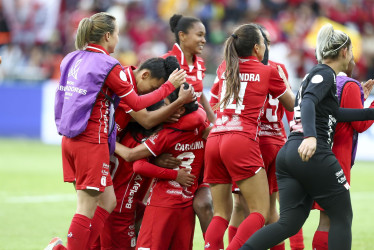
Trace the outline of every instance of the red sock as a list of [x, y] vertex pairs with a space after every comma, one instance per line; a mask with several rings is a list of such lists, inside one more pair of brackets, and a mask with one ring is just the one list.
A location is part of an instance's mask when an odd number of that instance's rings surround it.
[[213, 250], [219, 249], [223, 249], [224, 247], [223, 240], [224, 234], [228, 226], [228, 221], [223, 218], [218, 216], [214, 216], [211, 221], [205, 234], [205, 249], [215, 249]]
[[238, 228], [233, 226], [229, 226], [228, 229], [228, 243], [230, 244], [235, 235], [236, 235], [237, 231]]
[[272, 250], [285, 250], [285, 243], [283, 242], [284, 243], [275, 246], [269, 249]]
[[313, 250], [328, 250], [328, 232], [320, 231], [316, 231], [314, 235], [313, 242], [312, 241], [312, 246]]
[[238, 228], [237, 232], [235, 236], [231, 242], [226, 250], [236, 250], [240, 248], [250, 237], [251, 235], [264, 226], [265, 220], [262, 214], [255, 212], [253, 212], [244, 220]]
[[304, 249], [303, 234], [302, 227], [299, 232], [293, 236], [292, 236], [289, 238], [291, 250], [300, 250]]
[[109, 216], [110, 214], [109, 212], [99, 206], [97, 206], [96, 210], [91, 222], [91, 231], [87, 245], [87, 249], [91, 249], [93, 246], [95, 242], [98, 238], [104, 227], [105, 222]]
[[70, 227], [68, 231], [67, 242], [67, 249], [70, 250], [79, 250], [86, 249], [87, 244], [90, 234], [90, 227], [91, 219], [81, 214], [75, 214], [72, 220]]

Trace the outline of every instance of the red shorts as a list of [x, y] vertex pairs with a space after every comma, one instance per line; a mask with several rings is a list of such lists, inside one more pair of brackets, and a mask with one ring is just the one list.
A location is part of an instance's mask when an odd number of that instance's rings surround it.
[[62, 139], [62, 150], [63, 172], [65, 182], [76, 182], [76, 189], [79, 190], [91, 189], [103, 192], [107, 186], [112, 186], [112, 180], [109, 171], [109, 153], [108, 144], [96, 144], [68, 138], [64, 136]]
[[234, 182], [249, 178], [256, 174], [264, 166], [258, 142], [255, 141], [239, 133], [226, 133], [224, 134], [220, 134], [209, 136], [206, 146], [205, 155], [205, 163], [206, 161], [204, 176], [204, 182], [211, 183], [218, 183], [225, 184]]
[[[265, 168], [267, 175], [268, 182], [269, 188], [269, 193], [270, 195], [275, 192], [278, 192], [278, 188], [275, 171], [276, 173], [276, 165], [275, 165], [277, 153], [282, 147], [282, 145], [268, 144], [261, 144], [260, 142], [260, 147]], [[239, 193], [240, 189], [239, 188], [235, 182], [233, 182], [232, 188], [232, 192], [235, 193]]]
[[279, 151], [283, 146], [284, 145], [268, 144], [261, 144], [260, 142], [260, 148], [262, 155], [268, 180], [269, 187], [269, 191], [270, 195], [275, 192], [278, 192], [278, 188], [276, 176], [276, 157]]
[[192, 250], [195, 224], [195, 214], [192, 206], [189, 206], [181, 208], [169, 208], [163, 207], [147, 206], [144, 215], [140, 231], [136, 249], [141, 250], [151, 250], [155, 249], [160, 250], [178, 250], [176, 249]]
[[103, 230], [100, 236], [101, 244], [101, 249], [112, 249], [131, 250], [135, 250], [136, 243], [135, 220], [135, 210], [131, 214], [127, 213], [119, 213], [113, 211], [108, 218], [106, 222]]

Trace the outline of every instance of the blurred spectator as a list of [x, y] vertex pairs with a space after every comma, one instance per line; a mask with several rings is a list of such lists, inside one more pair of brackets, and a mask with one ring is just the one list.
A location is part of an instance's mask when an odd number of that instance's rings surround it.
[[116, 16], [120, 29], [120, 41], [114, 56], [125, 65], [135, 65], [147, 58], [164, 54], [168, 48], [172, 46], [174, 39], [170, 34], [167, 21], [173, 13], [196, 16], [202, 20], [207, 30], [207, 42], [202, 56], [205, 60], [208, 74], [214, 74], [222, 56], [222, 45], [235, 26], [250, 22], [258, 22], [270, 31], [273, 50], [271, 56], [286, 64], [291, 78], [291, 83], [300, 83], [296, 79], [301, 78], [316, 62], [313, 48], [309, 48], [305, 42], [305, 38], [318, 17], [323, 16], [357, 30], [362, 34], [362, 57], [356, 58], [356, 66], [355, 78], [362, 80], [374, 77], [374, 11], [374, 1], [368, 0], [227, 0], [98, 0], [0, 0], [0, 55], [4, 61], [0, 67], [0, 85], [5, 80], [28, 80], [32, 84], [37, 84], [45, 80], [59, 78], [59, 64], [64, 55], [73, 50], [76, 30], [80, 19], [100, 11], [107, 11]]

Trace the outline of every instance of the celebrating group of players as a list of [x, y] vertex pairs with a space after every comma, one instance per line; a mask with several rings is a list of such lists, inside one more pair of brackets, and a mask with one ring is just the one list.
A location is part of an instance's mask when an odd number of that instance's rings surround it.
[[[328, 26], [322, 28], [318, 36], [317, 57], [319, 64], [305, 77], [296, 98], [289, 86], [285, 66], [268, 60], [270, 41], [265, 29], [256, 24], [244, 24], [235, 29], [224, 45], [224, 59], [217, 71], [217, 76], [211, 91], [210, 103], [203, 92], [204, 62], [199, 56], [205, 44], [205, 27], [198, 18], [175, 15], [170, 19], [170, 26], [176, 41], [171, 51], [159, 58], [148, 59], [138, 67], [123, 67], [110, 55], [118, 42], [118, 28], [114, 17], [106, 13], [98, 13], [81, 21], [78, 28], [75, 51], [66, 56], [61, 65], [61, 79], [56, 93], [55, 118], [58, 131], [63, 136], [62, 147], [64, 182], [73, 182], [77, 193], [77, 209], [67, 234], [67, 247], [63, 246], [61, 239], [55, 237], [45, 249], [192, 249], [196, 214], [199, 219], [205, 241], [205, 249], [224, 249], [223, 236], [229, 227], [229, 249], [285, 249], [284, 239], [290, 237], [292, 250], [304, 248], [301, 228], [315, 200], [326, 211], [331, 223], [329, 249], [350, 249], [350, 199], [346, 177], [354, 160], [355, 134], [368, 128], [372, 122], [344, 123], [352, 139], [348, 168], [342, 169], [331, 151], [336, 122], [374, 119], [372, 109], [363, 110], [362, 105], [374, 83], [370, 80], [363, 86], [351, 78], [345, 77], [338, 93], [341, 106], [362, 109], [361, 113], [350, 110], [340, 110], [336, 92], [335, 74], [343, 71], [349, 75], [348, 68], [354, 65], [351, 41], [347, 35]], [[328, 249], [326, 234], [316, 233], [313, 249]], [[288, 142], [282, 121], [285, 110], [296, 113], [286, 113], [291, 123], [291, 135]], [[278, 195], [279, 184], [280, 218], [275, 205]], [[347, 100], [347, 90], [359, 97]], [[342, 220], [349, 229], [337, 230]], [[308, 174], [298, 172], [309, 166]], [[346, 208], [338, 211], [338, 205]], [[314, 183], [318, 177], [321, 184]], [[329, 230], [321, 227], [320, 232]]]

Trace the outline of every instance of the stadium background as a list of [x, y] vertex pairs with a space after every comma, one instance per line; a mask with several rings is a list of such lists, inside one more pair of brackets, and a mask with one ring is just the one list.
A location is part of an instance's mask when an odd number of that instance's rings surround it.
[[[208, 97], [210, 87], [213, 81], [216, 68], [222, 57], [222, 44], [234, 27], [242, 23], [255, 22], [262, 24], [270, 31], [272, 44], [270, 58], [275, 61], [284, 63], [289, 73], [290, 81], [294, 90], [298, 89], [300, 79], [316, 63], [313, 48], [318, 28], [324, 23], [334, 21], [335, 28], [342, 29], [352, 37], [356, 63], [354, 77], [362, 81], [374, 77], [374, 1], [366, 0], [262, 0], [123, 0], [16, 0], [12, 1], [0, 0], [0, 55], [3, 61], [0, 67], [0, 137], [22, 137], [39, 139], [46, 143], [60, 143], [60, 138], [56, 133], [53, 121], [53, 101], [55, 88], [59, 77], [59, 65], [64, 55], [74, 50], [74, 42], [76, 29], [80, 20], [100, 11], [106, 11], [116, 16], [120, 27], [120, 41], [113, 55], [124, 65], [136, 65], [148, 58], [164, 54], [174, 44], [174, 35], [170, 32], [168, 20], [172, 14], [177, 13], [199, 17], [207, 28], [207, 43], [201, 56], [205, 59], [207, 70], [204, 85]], [[370, 151], [374, 137], [374, 127], [360, 136], [357, 160], [374, 160], [374, 155]]]

